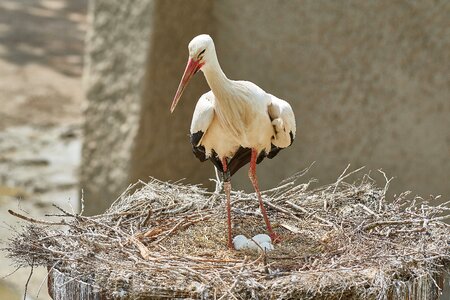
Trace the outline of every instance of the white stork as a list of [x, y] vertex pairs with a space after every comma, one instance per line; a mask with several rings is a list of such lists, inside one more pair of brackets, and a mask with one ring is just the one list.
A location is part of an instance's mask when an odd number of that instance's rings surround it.
[[276, 242], [280, 240], [279, 236], [273, 231], [262, 200], [256, 175], [256, 164], [261, 162], [265, 157], [272, 158], [282, 149], [288, 147], [293, 141], [296, 131], [296, 125], [293, 110], [287, 102], [267, 93], [255, 84], [247, 81], [236, 81], [228, 79], [221, 69], [217, 57], [213, 40], [209, 35], [203, 34], [192, 39], [188, 46], [189, 54], [188, 62], [170, 109], [172, 113], [192, 76], [199, 70], [203, 72], [211, 90], [200, 97], [195, 108], [190, 129], [190, 139], [195, 156], [202, 162], [208, 159], [212, 162], [222, 175], [226, 197], [228, 236], [228, 247], [233, 250], [232, 237], [230, 197], [231, 185], [230, 177], [239, 169], [250, 162], [248, 175], [256, 192], [262, 214], [272, 241]]

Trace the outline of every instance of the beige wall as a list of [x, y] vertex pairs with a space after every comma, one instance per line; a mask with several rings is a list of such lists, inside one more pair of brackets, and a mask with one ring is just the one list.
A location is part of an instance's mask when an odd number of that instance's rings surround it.
[[[194, 105], [199, 96], [208, 89], [200, 72], [188, 88], [174, 114], [169, 115], [169, 107], [187, 60], [187, 43], [197, 33], [210, 33], [215, 40], [219, 59], [226, 74], [233, 79], [245, 79], [255, 82], [267, 91], [287, 100], [293, 105], [298, 121], [298, 136], [292, 147], [283, 151], [273, 160], [266, 160], [258, 170], [262, 188], [270, 188], [283, 178], [317, 161], [309, 175], [325, 183], [335, 180], [349, 162], [356, 168], [363, 165], [373, 170], [381, 168], [396, 178], [392, 184], [393, 192], [409, 189], [421, 195], [441, 194], [450, 199], [450, 61], [450, 1], [311, 1], [253, 0], [181, 1], [139, 0], [132, 3], [145, 3], [142, 10], [118, 20], [115, 14], [107, 14], [91, 9], [91, 15], [113, 21], [112, 28], [121, 28], [113, 43], [121, 43], [122, 48], [113, 49], [106, 44], [98, 47], [114, 55], [88, 54], [91, 59], [87, 80], [90, 105], [87, 110], [86, 145], [105, 144], [94, 151], [85, 145], [82, 184], [91, 198], [111, 199], [110, 195], [119, 192], [119, 188], [106, 195], [100, 194], [106, 185], [122, 187], [139, 178], [144, 179], [151, 175], [164, 180], [186, 178], [188, 182], [208, 184], [208, 178], [214, 174], [212, 165], [206, 162], [201, 165], [192, 154], [187, 136]], [[112, 58], [133, 62], [126, 69], [99, 69]], [[242, 170], [232, 179], [237, 187], [248, 187], [246, 171]], [[94, 81], [106, 82], [112, 76], [111, 87], [96, 90]], [[121, 7], [123, 11], [132, 10], [130, 2], [117, 2], [111, 6]], [[136, 36], [135, 40], [124, 40], [129, 34]], [[134, 130], [120, 130], [125, 124]], [[119, 137], [127, 142], [112, 143]], [[97, 0], [96, 3], [113, 3], [107, 0]], [[105, 26], [99, 35], [109, 33]], [[121, 175], [113, 178], [110, 173]]]
[[84, 76], [84, 83], [88, 105], [85, 110], [84, 142], [82, 154], [81, 179], [80, 186], [84, 191], [84, 196], [86, 200], [86, 214], [93, 214], [103, 212], [116, 197], [128, 186], [130, 167], [131, 150], [138, 127], [142, 85], [142, 79], [145, 74], [145, 65], [149, 43], [148, 42], [153, 6], [151, 1], [133, 1], [133, 6], [123, 2], [104, 0], [94, 0], [89, 2], [89, 16], [90, 26], [88, 32]]
[[[260, 178], [266, 188], [283, 177], [316, 161], [310, 174], [324, 183], [334, 180], [349, 162], [356, 168], [364, 165], [373, 170], [382, 169], [395, 178], [391, 187], [397, 192], [409, 189], [423, 195], [442, 194], [450, 197], [450, 1], [277, 1], [258, 1], [221, 0], [216, 2], [214, 13], [217, 29], [216, 42], [222, 66], [230, 78], [251, 80], [270, 92], [290, 101], [293, 105], [297, 116], [299, 135], [293, 147], [259, 169]], [[243, 180], [246, 175], [243, 171], [239, 180]]]
[[169, 109], [187, 61], [187, 45], [192, 37], [206, 31], [211, 33], [214, 29], [212, 18], [212, 1], [208, 0], [194, 1], [195, 5], [185, 5], [190, 1], [177, 0], [173, 1], [155, 1], [155, 8], [151, 30], [150, 45], [146, 67], [147, 71], [143, 93], [138, 135], [135, 140], [135, 145], [131, 160], [130, 182], [140, 179], [147, 180], [149, 175], [165, 180], [177, 180], [181, 178], [188, 178], [190, 182], [200, 182], [205, 179], [211, 170], [211, 166], [200, 166], [192, 154], [188, 136], [191, 117], [197, 98], [209, 88], [204, 80], [195, 80], [188, 88], [183, 96], [183, 105], [171, 115]]

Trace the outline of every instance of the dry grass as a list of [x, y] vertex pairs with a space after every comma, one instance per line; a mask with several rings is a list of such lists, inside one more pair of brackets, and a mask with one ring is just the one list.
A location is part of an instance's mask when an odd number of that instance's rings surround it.
[[[27, 218], [32, 223], [11, 240], [8, 252], [19, 266], [42, 265], [55, 268], [78, 280], [91, 283], [110, 295], [136, 298], [137, 296], [244, 299], [249, 297], [270, 298], [303, 298], [344, 299], [365, 297], [382, 300], [399, 292], [410, 283], [425, 278], [439, 286], [440, 276], [449, 268], [450, 242], [449, 226], [441, 221], [449, 217], [448, 202], [437, 206], [431, 206], [423, 198], [412, 198], [406, 193], [385, 202], [386, 187], [378, 188], [367, 174], [351, 185], [344, 181], [349, 174], [344, 172], [336, 183], [311, 190], [310, 182], [297, 184], [304, 172], [282, 182], [278, 187], [263, 193], [271, 220], [283, 240], [271, 253], [229, 251], [226, 247], [225, 213], [223, 197], [212, 194], [196, 186], [166, 183], [154, 179], [147, 183], [141, 182], [131, 188], [140, 187], [134, 192], [126, 191], [105, 214], [89, 217], [61, 210], [61, 221], [54, 223]], [[249, 236], [266, 232], [255, 195], [237, 192], [232, 194], [234, 233]]]

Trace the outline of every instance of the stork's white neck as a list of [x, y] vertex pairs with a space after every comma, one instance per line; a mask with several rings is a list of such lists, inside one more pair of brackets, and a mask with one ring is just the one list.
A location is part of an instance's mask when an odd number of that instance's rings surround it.
[[203, 66], [202, 70], [207, 81], [213, 93], [217, 99], [221, 102], [225, 101], [229, 95], [232, 91], [231, 86], [231, 82], [226, 76], [222, 70], [218, 61], [215, 51], [212, 52], [208, 58], [208, 63]]
[[238, 94], [236, 90], [235, 82], [227, 78], [220, 66], [215, 51], [210, 54], [208, 58], [208, 63], [205, 64], [202, 70], [209, 85], [215, 97], [215, 111], [220, 121], [224, 127], [228, 129], [237, 140], [245, 139], [245, 134], [243, 120], [242, 116], [245, 110], [242, 99], [242, 94]]

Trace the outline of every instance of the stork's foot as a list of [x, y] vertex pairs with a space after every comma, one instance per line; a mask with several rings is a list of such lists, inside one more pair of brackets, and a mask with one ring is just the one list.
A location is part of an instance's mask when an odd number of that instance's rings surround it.
[[274, 232], [270, 233], [269, 235], [271, 239], [273, 244], [277, 244], [281, 242], [282, 240], [281, 236]]

